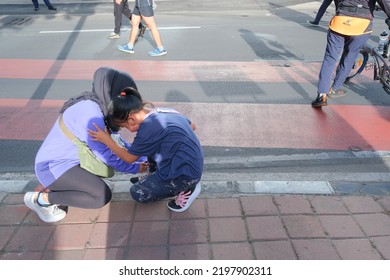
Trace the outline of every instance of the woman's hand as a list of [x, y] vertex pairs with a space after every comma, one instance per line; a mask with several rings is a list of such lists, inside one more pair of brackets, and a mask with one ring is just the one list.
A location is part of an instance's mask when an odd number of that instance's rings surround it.
[[98, 141], [103, 143], [107, 145], [112, 141], [111, 137], [106, 128], [104, 131], [98, 126], [94, 122], [93, 125], [97, 130], [98, 131], [94, 131], [90, 129], [88, 129], [88, 133], [91, 137], [93, 141]]

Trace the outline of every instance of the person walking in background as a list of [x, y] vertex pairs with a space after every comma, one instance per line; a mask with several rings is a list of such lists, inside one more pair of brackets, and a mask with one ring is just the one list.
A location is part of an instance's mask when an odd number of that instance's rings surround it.
[[[65, 102], [61, 110], [61, 115], [57, 119], [38, 151], [35, 160], [35, 173], [40, 183], [34, 191], [26, 192], [24, 202], [27, 207], [36, 212], [43, 222], [56, 222], [66, 217], [66, 212], [58, 206], [66, 206], [88, 209], [95, 209], [103, 207], [111, 200], [112, 194], [111, 189], [101, 177], [85, 169], [80, 166], [80, 157], [77, 145], [67, 137], [64, 127], [81, 141], [86, 143], [95, 156], [108, 166], [120, 172], [136, 174], [146, 171], [146, 157], [142, 157], [136, 162], [132, 164], [123, 161], [112, 152], [108, 147], [101, 143], [92, 140], [87, 132], [88, 128], [95, 128], [92, 123], [104, 129], [109, 125], [108, 107], [112, 97], [119, 95], [122, 90], [128, 86], [137, 87], [131, 76], [126, 73], [107, 67], [101, 67], [95, 71], [93, 80], [92, 89], [72, 98]], [[117, 141], [126, 147], [131, 145], [117, 134]]]
[[338, 4], [339, 0], [323, 0], [323, 1], [318, 11], [317, 12], [315, 19], [311, 21], [308, 21], [308, 23], [314, 26], [318, 26], [321, 19], [329, 6], [332, 2], [334, 2], [336, 10], [337, 11]]
[[[367, 41], [372, 31], [375, 6], [378, 3], [381, 8], [386, 14], [389, 19], [390, 15], [390, 0], [339, 0], [338, 7], [336, 14], [332, 19], [329, 26], [327, 37], [327, 43], [324, 57], [321, 69], [319, 75], [317, 94], [317, 98], [310, 104], [316, 108], [326, 106], [328, 97], [333, 98], [343, 97], [347, 94], [346, 90], [341, 89], [353, 66], [355, 60], [359, 52]], [[336, 65], [337, 66], [335, 78], [332, 79]]]
[[117, 46], [118, 50], [124, 52], [134, 54], [134, 46], [139, 30], [139, 23], [143, 20], [147, 27], [148, 27], [155, 42], [156, 46], [155, 50], [149, 52], [149, 56], [161, 56], [167, 54], [167, 52], [164, 47], [161, 39], [160, 34], [155, 21], [154, 10], [154, 0], [135, 0], [135, 6], [133, 11], [132, 22], [132, 28], [128, 44], [121, 46]]
[[[120, 38], [120, 34], [122, 23], [122, 14], [131, 21], [132, 17], [132, 13], [131, 10], [128, 5], [128, 0], [113, 0], [114, 8], [114, 25], [115, 23], [114, 31], [106, 38], [112, 39], [116, 39]], [[139, 31], [138, 36], [143, 36], [146, 30], [146, 26], [144, 26], [141, 21], [139, 24]]]
[[98, 126], [93, 130], [88, 131], [93, 140], [100, 141], [106, 145], [119, 157], [126, 162], [131, 163], [137, 160], [142, 155], [152, 158], [156, 166], [156, 171], [140, 180], [130, 187], [131, 197], [138, 202], [146, 203], [175, 197], [168, 202], [167, 207], [174, 212], [182, 212], [188, 209], [201, 191], [200, 181], [203, 170], [203, 153], [201, 145], [194, 131], [196, 127], [193, 122], [172, 108], [155, 108], [152, 103], [143, 102], [137, 90], [133, 88], [127, 88], [118, 96], [113, 98], [111, 103], [110, 112], [115, 124], [136, 133], [133, 144], [126, 150], [113, 141], [109, 134]]
[[[43, 0], [43, 1], [50, 11], [51, 10], [57, 10], [51, 3], [49, 0]], [[39, 11], [39, 7], [38, 0], [32, 0], [32, 2], [34, 6], [34, 11]]]

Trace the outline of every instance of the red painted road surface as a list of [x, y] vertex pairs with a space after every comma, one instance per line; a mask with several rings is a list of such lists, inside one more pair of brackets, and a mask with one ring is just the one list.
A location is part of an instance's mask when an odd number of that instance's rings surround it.
[[[333, 149], [344, 150], [354, 146], [365, 150], [390, 150], [390, 109], [384, 106], [332, 105], [319, 110], [311, 108], [310, 104], [301, 105], [209, 103], [168, 103], [161, 106], [174, 107], [192, 119], [198, 126], [197, 132], [204, 146], [312, 149]], [[290, 67], [283, 62], [212, 62], [190, 61], [68, 61], [0, 59], [0, 79], [58, 79], [91, 80], [95, 70], [104, 65], [131, 72], [136, 80], [174, 81], [233, 81], [275, 82], [316, 82], [319, 64], [299, 62]], [[43, 140], [56, 118], [64, 100], [0, 99], [0, 139]]]
[[17, 79], [55, 79], [92, 80], [93, 74], [97, 68], [104, 66], [109, 66], [119, 70], [131, 73], [135, 80], [139, 81], [144, 80], [167, 81], [232, 81], [232, 77], [236, 81], [273, 82], [290, 81], [301, 82], [316, 81], [319, 64], [306, 64], [302, 62], [295, 62], [293, 67], [288, 67], [292, 64], [281, 61], [263, 62], [222, 62], [200, 61], [137, 61], [71, 60], [62, 61], [52, 60], [6, 59], [0, 59], [0, 78]]

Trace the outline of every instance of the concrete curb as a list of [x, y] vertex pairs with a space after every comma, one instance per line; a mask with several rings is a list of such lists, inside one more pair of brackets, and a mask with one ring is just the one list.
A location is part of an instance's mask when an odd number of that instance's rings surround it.
[[[203, 188], [202, 192], [210, 195], [225, 194], [235, 194], [239, 195], [252, 194], [311, 194], [330, 195], [335, 193], [329, 182], [304, 182], [272, 181], [202, 181], [201, 183]], [[113, 189], [113, 192], [119, 193], [124, 192], [128, 192], [130, 185], [129, 181], [119, 181], [109, 184]]]
[[[279, 194], [296, 194], [319, 195], [390, 195], [390, 173], [286, 173], [261, 173], [235, 172], [214, 172], [209, 170], [204, 172], [201, 182], [202, 186], [202, 192], [201, 196], [210, 197], [220, 197], [246, 195]], [[33, 190], [37, 186], [38, 181], [33, 172], [19, 173], [6, 173], [0, 174], [0, 192], [7, 193], [22, 193]], [[135, 175], [118, 173], [113, 177], [105, 180], [112, 189], [114, 193], [128, 193], [131, 185], [129, 179]]]
[[[254, 195], [353, 195], [390, 196], [390, 181], [372, 181], [368, 182], [358, 181], [291, 181], [275, 180], [271, 181], [249, 180], [233, 180], [229, 181], [225, 180], [201, 180], [202, 192], [200, 197], [206, 197], [210, 198], [221, 197], [230, 197]], [[18, 180], [13, 179], [9, 180], [0, 180], [0, 193], [13, 194], [25, 193], [27, 191], [31, 191], [37, 186], [38, 182], [35, 178], [26, 178]], [[112, 190], [114, 194], [121, 196], [128, 196], [129, 190], [131, 184], [128, 179], [124, 180], [119, 179], [115, 180], [105, 180]]]
[[[322, 181], [206, 181], [202, 180], [203, 193], [207, 193], [211, 195], [222, 194], [311, 194], [330, 195], [335, 194], [330, 182]], [[0, 180], [0, 192], [13, 193], [22, 193], [26, 191], [33, 190], [37, 184], [37, 180]], [[115, 181], [106, 180], [107, 184], [111, 187], [114, 193], [127, 193], [131, 184], [128, 180], [124, 181], [121, 180]]]

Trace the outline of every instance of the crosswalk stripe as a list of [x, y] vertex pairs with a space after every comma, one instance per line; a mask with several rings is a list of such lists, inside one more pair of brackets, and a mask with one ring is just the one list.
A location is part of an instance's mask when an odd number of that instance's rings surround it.
[[[39, 34], [53, 34], [72, 33], [88, 33], [107, 32], [112, 32], [112, 29], [83, 29], [79, 30], [45, 30], [39, 31]], [[200, 29], [203, 27], [199, 26], [174, 26], [170, 27], [159, 27], [159, 30], [179, 30], [196, 29]], [[124, 28], [120, 31], [125, 32], [130, 30], [132, 30], [128, 28]]]

